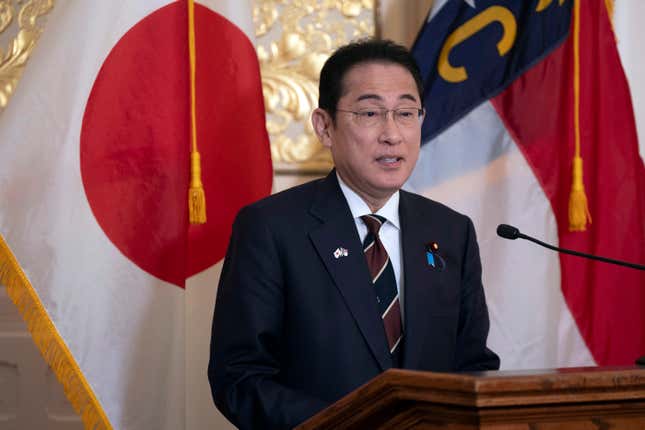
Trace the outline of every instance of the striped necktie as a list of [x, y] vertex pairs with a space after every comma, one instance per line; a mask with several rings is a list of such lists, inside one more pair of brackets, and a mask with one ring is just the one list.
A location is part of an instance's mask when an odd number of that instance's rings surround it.
[[360, 216], [367, 227], [368, 233], [363, 244], [363, 248], [375, 290], [376, 297], [386, 333], [389, 349], [391, 354], [398, 356], [398, 349], [402, 336], [401, 314], [398, 291], [392, 264], [379, 236], [379, 231], [386, 218], [372, 214]]

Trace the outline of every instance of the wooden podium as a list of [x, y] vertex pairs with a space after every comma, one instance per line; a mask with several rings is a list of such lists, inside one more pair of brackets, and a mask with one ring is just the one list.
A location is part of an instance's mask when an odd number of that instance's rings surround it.
[[531, 371], [509, 371], [450, 374], [391, 369], [349, 394], [298, 427], [298, 429], [365, 429], [520, 430], [645, 430], [645, 367], [613, 368], [595, 368], [589, 367]]

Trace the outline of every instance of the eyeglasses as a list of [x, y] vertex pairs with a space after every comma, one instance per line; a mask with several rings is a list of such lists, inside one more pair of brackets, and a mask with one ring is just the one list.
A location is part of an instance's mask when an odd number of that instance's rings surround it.
[[405, 107], [396, 109], [374, 108], [366, 108], [358, 111], [335, 109], [339, 112], [350, 113], [354, 116], [356, 124], [366, 128], [384, 124], [387, 120], [387, 116], [389, 112], [393, 112], [393, 117], [396, 124], [403, 127], [409, 127], [418, 126], [424, 118], [425, 112], [424, 108], [411, 108]]

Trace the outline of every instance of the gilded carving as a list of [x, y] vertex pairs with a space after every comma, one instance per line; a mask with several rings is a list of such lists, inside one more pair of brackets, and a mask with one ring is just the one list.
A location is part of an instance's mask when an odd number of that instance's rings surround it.
[[54, 0], [31, 0], [27, 1], [15, 0], [0, 0], [0, 35], [13, 29], [12, 23], [16, 23], [17, 29], [15, 36], [9, 35], [9, 46], [4, 50], [0, 46], [0, 112], [6, 107], [10, 98], [14, 91], [30, 55], [42, 31], [39, 18], [47, 14], [54, 7]]
[[310, 124], [309, 117], [311, 112], [317, 105], [319, 72], [324, 62], [335, 48], [351, 40], [374, 34], [374, 0], [256, 0], [253, 13], [257, 40], [257, 51], [260, 62], [267, 119], [267, 129], [271, 138], [271, 150], [276, 171], [328, 171], [332, 165], [330, 154], [318, 141]]

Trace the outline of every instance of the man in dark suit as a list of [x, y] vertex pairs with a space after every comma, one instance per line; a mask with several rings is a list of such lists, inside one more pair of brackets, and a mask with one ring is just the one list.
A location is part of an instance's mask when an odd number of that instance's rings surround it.
[[416, 64], [406, 49], [387, 41], [367, 40], [342, 47], [331, 56], [321, 71], [319, 107], [312, 114], [313, 127], [323, 145], [330, 148], [336, 167], [327, 177], [281, 192], [242, 209], [236, 219], [220, 281], [213, 325], [209, 377], [215, 404], [231, 422], [242, 428], [277, 429], [293, 427], [391, 367], [444, 372], [497, 369], [500, 359], [486, 347], [489, 321], [481, 279], [481, 264], [473, 225], [469, 218], [429, 199], [400, 190], [418, 160], [423, 109], [421, 103], [422, 85]]

